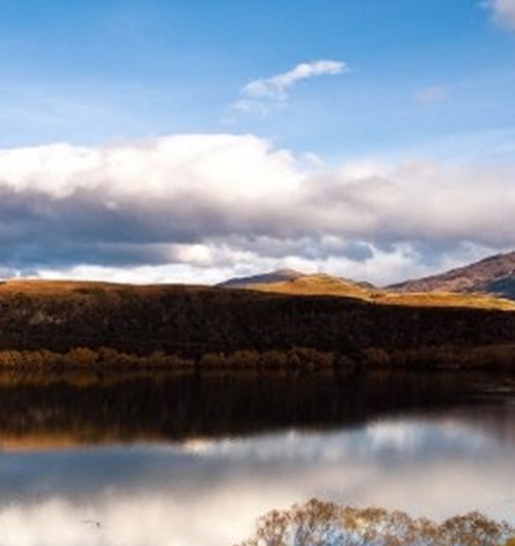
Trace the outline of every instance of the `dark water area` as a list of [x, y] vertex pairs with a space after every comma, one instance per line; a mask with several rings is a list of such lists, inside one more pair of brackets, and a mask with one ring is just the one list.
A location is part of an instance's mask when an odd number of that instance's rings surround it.
[[134, 373], [109, 372], [101, 374], [79, 370], [61, 374], [9, 373], [0, 374], [0, 438], [25, 441], [31, 438], [62, 438], [63, 442], [101, 443], [106, 442], [171, 441], [206, 437], [246, 435], [294, 427], [300, 429], [324, 429], [357, 426], [375, 418], [415, 412], [438, 412], [441, 408], [466, 405], [492, 391], [515, 388], [515, 381], [477, 373], [410, 373], [403, 370], [397, 372], [298, 374], [213, 373], [207, 374], [154, 372]]
[[313, 497], [359, 506], [380, 506], [438, 519], [473, 510], [515, 522], [515, 378], [476, 373], [419, 373], [380, 371], [368, 374], [185, 374], [106, 371], [101, 374], [82, 370], [63, 373], [0, 373], [0, 546], [86, 546], [99, 544], [113, 546], [230, 545], [251, 535], [255, 518], [272, 509], [285, 508]]

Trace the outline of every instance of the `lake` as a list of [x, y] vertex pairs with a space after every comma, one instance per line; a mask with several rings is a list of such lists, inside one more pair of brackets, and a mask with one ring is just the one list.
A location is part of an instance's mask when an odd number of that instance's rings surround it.
[[313, 497], [362, 507], [381, 506], [437, 519], [474, 510], [515, 523], [515, 378], [458, 372], [412, 374], [402, 371], [365, 374], [220, 374], [124, 373], [111, 371], [50, 374], [0, 373], [0, 546], [84, 546], [92, 545], [135, 546], [229, 546], [252, 535], [255, 519], [273, 508], [285, 508]]

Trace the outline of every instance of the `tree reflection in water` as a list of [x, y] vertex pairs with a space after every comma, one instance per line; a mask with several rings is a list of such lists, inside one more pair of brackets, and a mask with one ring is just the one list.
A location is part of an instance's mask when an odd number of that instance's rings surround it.
[[44, 370], [37, 374], [0, 373], [0, 397], [2, 401], [0, 416], [0, 443], [58, 445], [146, 441], [175, 441], [193, 438], [246, 435], [289, 428], [317, 430], [361, 425], [372, 419], [384, 416], [408, 415], [412, 412], [435, 412], [464, 404], [494, 380], [484, 375], [460, 373], [418, 373], [382, 371], [366, 374], [340, 374], [326, 373], [299, 375], [284, 373], [255, 374], [242, 372], [230, 374], [208, 374], [152, 372], [126, 373], [116, 370], [99, 375], [92, 371], [51, 373]]

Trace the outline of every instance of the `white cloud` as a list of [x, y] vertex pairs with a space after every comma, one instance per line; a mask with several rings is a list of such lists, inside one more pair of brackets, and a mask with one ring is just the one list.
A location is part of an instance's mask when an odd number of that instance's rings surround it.
[[33, 148], [0, 150], [0, 243], [2, 247], [1, 275], [94, 277], [135, 282], [215, 282], [235, 274], [245, 274], [280, 267], [292, 267], [310, 271], [320, 270], [382, 284], [432, 272], [515, 247], [512, 219], [515, 215], [515, 166], [471, 168], [421, 161], [406, 161], [393, 166], [372, 160], [331, 168], [292, 154], [252, 135], [180, 135], [107, 147], [89, 148], [63, 144]]
[[288, 98], [288, 91], [300, 81], [320, 76], [337, 75], [342, 73], [347, 70], [347, 66], [345, 62], [330, 60], [318, 60], [299, 64], [289, 71], [272, 77], [253, 80], [244, 86], [241, 91], [242, 98], [232, 106], [235, 108], [242, 111], [264, 115], [268, 112], [271, 106], [284, 103]]
[[297, 175], [294, 171], [294, 159], [288, 151], [273, 150], [270, 143], [249, 135], [238, 136], [226, 135], [179, 135], [140, 142], [97, 148], [84, 148], [61, 144], [29, 148], [0, 150], [0, 187], [9, 188], [16, 191], [40, 192], [53, 198], [64, 198], [78, 191], [93, 191], [100, 190], [106, 195], [129, 198], [144, 195], [146, 200], [168, 197], [187, 192], [195, 193], [200, 191], [223, 198], [250, 198], [265, 194], [270, 190], [289, 191], [296, 185]]
[[515, 30], [515, 0], [491, 0], [487, 5], [491, 10], [495, 21], [502, 26]]
[[336, 75], [342, 73], [346, 68], [346, 64], [338, 61], [323, 60], [306, 63], [301, 63], [288, 72], [265, 79], [254, 80], [243, 87], [243, 94], [253, 98], [271, 98], [277, 100], [285, 100], [287, 97], [287, 90], [298, 82], [302, 80], [324, 75]]

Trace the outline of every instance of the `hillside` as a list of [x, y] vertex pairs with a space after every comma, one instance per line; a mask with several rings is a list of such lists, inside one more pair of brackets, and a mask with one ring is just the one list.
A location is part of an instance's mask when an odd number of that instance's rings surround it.
[[[239, 279], [238, 287], [267, 292], [275, 292], [293, 295], [324, 295], [354, 297], [366, 299], [376, 290], [374, 286], [324, 274], [304, 274], [297, 272], [292, 272], [288, 275], [281, 275], [281, 271], [277, 271], [255, 277], [250, 277]], [[223, 283], [218, 286], [233, 286]]]
[[447, 292], [489, 294], [504, 298], [515, 300], [515, 252], [493, 256], [472, 264], [437, 275], [415, 280], [411, 280], [388, 287], [389, 289], [401, 292], [429, 292], [442, 291]]
[[[254, 282], [255, 276], [239, 280], [239, 287], [265, 292], [302, 296], [312, 295], [345, 297], [389, 305], [436, 307], [460, 307], [492, 309], [515, 310], [515, 302], [485, 294], [465, 294], [453, 293], [448, 291], [428, 292], [421, 290], [414, 292], [398, 292], [394, 290], [380, 289], [369, 284], [356, 282], [345, 279], [324, 274], [312, 275], [306, 275], [298, 274], [291, 278], [275, 280], [275, 273], [259, 276], [259, 282]], [[223, 284], [219, 286], [233, 286], [231, 285]]]
[[391, 354], [396, 351], [411, 351], [418, 357], [425, 348], [466, 348], [515, 344], [515, 312], [457, 307], [386, 305], [356, 298], [313, 295], [295, 295], [247, 290], [191, 286], [135, 286], [94, 283], [12, 281], [0, 284], [0, 351], [50, 351], [64, 353], [78, 347], [90, 348], [95, 351], [107, 348], [134, 355], [150, 355], [158, 351], [187, 358], [199, 359], [208, 353], [215, 355], [230, 354], [239, 351], [291, 351], [297, 348], [310, 348], [360, 362], [368, 349], [381, 350]]
[[279, 282], [285, 282], [297, 279], [304, 276], [304, 274], [291, 269], [281, 269], [270, 272], [246, 277], [237, 277], [229, 279], [217, 285], [220, 287], [235, 288], [244, 288], [263, 284], [267, 284]]

